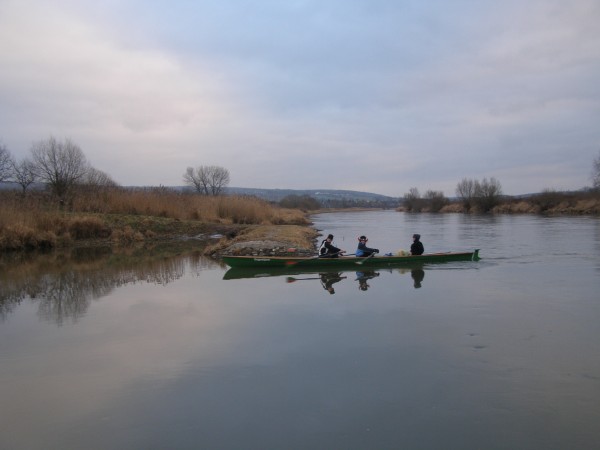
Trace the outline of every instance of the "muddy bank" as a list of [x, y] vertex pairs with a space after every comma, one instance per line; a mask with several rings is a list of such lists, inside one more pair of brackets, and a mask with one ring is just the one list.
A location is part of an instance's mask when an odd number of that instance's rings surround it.
[[234, 237], [224, 237], [218, 242], [206, 248], [205, 254], [217, 257], [226, 255], [239, 256], [287, 256], [291, 255], [302, 256], [311, 256], [315, 254], [318, 231], [308, 226], [294, 225], [259, 225], [257, 226], [250, 226], [242, 230]]

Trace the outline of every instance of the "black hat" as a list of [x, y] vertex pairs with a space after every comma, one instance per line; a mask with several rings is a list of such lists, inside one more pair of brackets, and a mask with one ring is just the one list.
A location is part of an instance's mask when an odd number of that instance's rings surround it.
[[421, 236], [419, 235], [421, 234], [413, 234], [413, 238], [419, 240]]
[[367, 239], [366, 236], [363, 235], [359, 237], [359, 240], [366, 240]]

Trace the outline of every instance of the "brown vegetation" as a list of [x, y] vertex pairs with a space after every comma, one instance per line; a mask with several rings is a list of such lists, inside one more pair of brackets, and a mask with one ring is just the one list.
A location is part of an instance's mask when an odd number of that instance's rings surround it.
[[294, 225], [275, 225], [271, 226], [252, 226], [245, 229], [232, 240], [225, 237], [215, 244], [206, 248], [205, 253], [213, 255], [218, 254], [243, 255], [313, 255], [315, 251], [315, 243], [318, 233], [315, 229], [306, 226]]
[[272, 225], [287, 224], [308, 225], [308, 221], [302, 211], [279, 208], [257, 198], [249, 197], [204, 196], [193, 194], [183, 194], [165, 189], [139, 190], [135, 191], [113, 188], [93, 192], [83, 191], [74, 197], [67, 212], [49, 196], [44, 193], [30, 193], [25, 196], [16, 192], [0, 192], [0, 250], [10, 250], [48, 248], [72, 245], [81, 241], [99, 239], [123, 243], [140, 241], [168, 236], [190, 236], [228, 229], [238, 229], [245, 225]]
[[[558, 215], [600, 215], [600, 196], [598, 192], [591, 191], [587, 192], [571, 192], [567, 193], [548, 190], [539, 194], [530, 196], [526, 198], [517, 198], [503, 197], [496, 206], [487, 211], [494, 214], [535, 214]], [[469, 205], [462, 201], [451, 202], [438, 210], [429, 207], [424, 199], [420, 212], [461, 213], [480, 213], [484, 212], [477, 204]], [[397, 211], [407, 211], [405, 207], [399, 207]]]

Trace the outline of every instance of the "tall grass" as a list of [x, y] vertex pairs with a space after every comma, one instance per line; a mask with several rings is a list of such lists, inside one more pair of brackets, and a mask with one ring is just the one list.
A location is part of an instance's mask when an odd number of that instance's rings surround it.
[[116, 189], [103, 192], [99, 195], [94, 193], [78, 196], [74, 202], [73, 211], [95, 213], [145, 215], [183, 220], [195, 220], [212, 223], [259, 224], [265, 223], [270, 224], [283, 222], [288, 223], [306, 223], [304, 216], [300, 211], [282, 209], [256, 197], [228, 196], [207, 196], [185, 193], [179, 193], [163, 189], [141, 190], [125, 190]]
[[[255, 197], [225, 196], [216, 197], [174, 192], [164, 189], [138, 190], [108, 189], [95, 192], [83, 192], [76, 196], [68, 207], [68, 212], [60, 208], [50, 197], [43, 193], [33, 193], [23, 196], [15, 192], [0, 192], [0, 250], [28, 248], [51, 247], [81, 239], [112, 237], [116, 239], [124, 239], [131, 234], [132, 230], [124, 226], [123, 229], [112, 229], [104, 215], [139, 216], [141, 222], [150, 217], [218, 224], [307, 224], [307, 220], [301, 211], [280, 208]], [[141, 235], [137, 235], [134, 239], [142, 239]]]

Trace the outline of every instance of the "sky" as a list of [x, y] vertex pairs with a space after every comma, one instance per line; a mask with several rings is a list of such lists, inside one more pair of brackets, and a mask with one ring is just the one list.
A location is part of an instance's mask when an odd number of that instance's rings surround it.
[[591, 185], [592, 164], [600, 152], [600, 0], [307, 0], [0, 0], [0, 140], [17, 159], [28, 157], [32, 144], [52, 137], [74, 141], [93, 165], [123, 185], [180, 186], [186, 167], [217, 165], [229, 169], [232, 187], [294, 189], [349, 189], [400, 197], [412, 189], [441, 191], [450, 198], [461, 179], [497, 178], [505, 194], [514, 195], [550, 190], [575, 190]]

